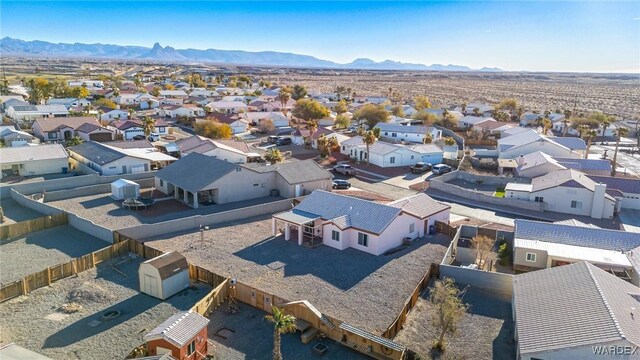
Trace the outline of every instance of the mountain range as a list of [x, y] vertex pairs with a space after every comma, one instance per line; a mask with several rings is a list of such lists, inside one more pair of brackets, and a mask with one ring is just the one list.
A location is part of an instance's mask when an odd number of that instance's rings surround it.
[[197, 49], [178, 49], [168, 46], [164, 47], [157, 43], [151, 48], [136, 46], [126, 46], [105, 44], [61, 43], [52, 43], [38, 40], [28, 41], [5, 37], [0, 40], [0, 53], [4, 56], [21, 56], [63, 58], [87, 58], [104, 59], [143, 60], [165, 62], [198, 63], [210, 63], [244, 65], [298, 67], [341, 69], [388, 70], [456, 71], [471, 71], [498, 72], [503, 70], [495, 68], [472, 69], [466, 66], [434, 64], [430, 65], [405, 63], [389, 60], [378, 62], [365, 58], [359, 58], [350, 63], [342, 64], [305, 55], [281, 52], [269, 51], [252, 52], [239, 50]]

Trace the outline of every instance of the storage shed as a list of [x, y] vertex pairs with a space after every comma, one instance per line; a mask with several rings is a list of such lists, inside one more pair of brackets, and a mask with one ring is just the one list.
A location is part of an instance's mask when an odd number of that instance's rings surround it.
[[190, 286], [188, 264], [186, 258], [178, 252], [169, 252], [141, 263], [139, 270], [140, 291], [160, 299], [164, 300]]
[[124, 179], [120, 179], [111, 183], [111, 187], [112, 193], [111, 197], [116, 200], [121, 200], [133, 198], [138, 198], [140, 195], [140, 185], [132, 181]]
[[196, 360], [203, 359], [208, 352], [208, 331], [207, 326], [210, 320], [192, 310], [177, 313], [144, 336], [144, 340], [146, 341], [148, 354], [153, 355], [169, 354], [176, 359], [192, 359]]

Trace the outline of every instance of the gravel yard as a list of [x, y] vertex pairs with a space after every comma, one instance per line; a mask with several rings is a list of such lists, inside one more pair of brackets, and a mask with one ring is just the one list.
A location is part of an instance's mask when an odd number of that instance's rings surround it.
[[28, 234], [22, 238], [16, 239], [0, 246], [0, 283], [6, 283], [19, 280], [25, 276], [45, 269], [50, 266], [66, 262], [73, 258], [81, 256], [106, 247], [111, 244], [69, 226], [61, 226]]
[[439, 357], [430, 350], [435, 338], [439, 335], [432, 325], [429, 313], [431, 306], [428, 300], [429, 287], [409, 314], [403, 329], [398, 334], [393, 340], [408, 347], [419, 354], [422, 359], [438, 358], [443, 359], [500, 359], [509, 360], [515, 358], [515, 346], [513, 342], [513, 324], [511, 308], [511, 295], [469, 286], [462, 300], [470, 305], [470, 309], [461, 322], [456, 335], [444, 337], [448, 345], [445, 352]]
[[122, 207], [121, 202], [113, 200], [108, 193], [99, 194], [56, 201], [46, 203], [75, 214], [111, 230], [117, 230], [142, 224], [149, 224], [197, 215], [201, 215], [230, 210], [238, 208], [266, 203], [283, 199], [280, 197], [267, 197], [232, 203], [203, 206], [197, 209], [190, 208], [175, 200], [170, 200], [158, 202], [147, 210], [130, 210]]
[[0, 205], [2, 207], [4, 214], [4, 221], [1, 225], [7, 225], [19, 222], [33, 219], [43, 217], [44, 215], [21, 205], [16, 202], [10, 198], [0, 200]]
[[409, 248], [388, 256], [374, 256], [354, 249], [338, 250], [324, 245], [313, 249], [299, 246], [293, 241], [285, 241], [282, 236], [271, 237], [271, 218], [264, 216], [218, 225], [204, 233], [205, 242], [200, 244], [200, 232], [170, 234], [153, 239], [146, 239], [147, 245], [165, 251], [179, 250], [193, 263], [223, 276], [235, 277], [241, 282], [291, 301], [308, 300], [322, 312], [379, 335], [392, 323], [418, 282], [428, 269], [432, 262], [440, 263], [450, 239], [440, 234], [427, 240], [418, 240]]
[[[142, 343], [144, 335], [176, 312], [182, 310], [187, 310], [210, 291], [210, 286], [200, 284], [175, 295], [164, 302], [137, 291], [138, 287], [137, 269], [142, 259], [136, 257], [130, 258], [126, 256], [100, 264], [97, 268], [83, 272], [76, 278], [72, 277], [58, 281], [51, 286], [38, 289], [26, 296], [22, 296], [0, 304], [0, 346], [12, 342], [55, 359], [65, 360], [80, 359], [123, 359], [129, 352]], [[72, 303], [81, 306], [78, 312], [68, 314], [59, 310], [62, 305]], [[113, 309], [120, 311], [120, 316], [110, 320], [102, 320], [102, 314]], [[127, 276], [125, 277], [110, 267], [115, 264]], [[128, 262], [119, 264], [128, 258]]]

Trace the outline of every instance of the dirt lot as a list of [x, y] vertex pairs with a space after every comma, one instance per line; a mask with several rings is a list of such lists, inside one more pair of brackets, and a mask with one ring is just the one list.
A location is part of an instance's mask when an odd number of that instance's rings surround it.
[[381, 334], [394, 320], [408, 297], [432, 262], [440, 263], [450, 239], [440, 235], [426, 240], [419, 240], [408, 248], [389, 256], [374, 256], [354, 249], [338, 250], [324, 245], [313, 249], [299, 246], [293, 241], [285, 241], [282, 236], [271, 237], [272, 225], [270, 217], [258, 217], [219, 225], [206, 232], [204, 244], [200, 243], [199, 232], [170, 234], [154, 239], [146, 239], [147, 245], [165, 251], [177, 250], [184, 254], [190, 262], [224, 276], [235, 277], [241, 282], [291, 301], [308, 300], [322, 312], [374, 333]]
[[22, 238], [16, 239], [0, 246], [0, 283], [5, 283], [16, 281], [25, 276], [45, 269], [50, 266], [66, 262], [73, 258], [81, 256], [106, 247], [111, 244], [69, 226], [61, 226], [32, 233]]
[[[22, 296], [0, 304], [0, 345], [12, 342], [55, 359], [65, 360], [82, 359], [123, 359], [129, 352], [142, 343], [144, 335], [176, 312], [189, 309], [209, 291], [210, 287], [200, 284], [175, 295], [164, 302], [137, 291], [138, 283], [137, 270], [142, 259], [135, 257], [128, 262], [117, 266], [127, 277], [113, 270], [111, 266], [129, 258], [126, 256], [101, 264], [97, 268], [82, 273], [76, 278], [69, 278], [58, 281], [51, 286], [36, 290], [26, 296]], [[57, 310], [63, 305], [73, 302], [81, 306], [80, 311], [69, 315]], [[102, 320], [102, 314], [113, 309], [120, 311], [120, 316], [110, 320]]]
[[23, 206], [14, 201], [13, 199], [7, 198], [0, 201], [4, 214], [4, 221], [1, 225], [7, 225], [19, 222], [33, 219], [45, 216], [40, 213]]
[[[239, 303], [240, 312], [235, 314], [226, 314], [226, 302], [209, 316], [209, 338], [214, 345], [212, 353], [216, 355], [216, 359], [231, 360], [257, 359], [268, 358], [273, 348], [273, 329], [272, 324], [264, 320], [265, 312], [245, 304]], [[308, 344], [302, 344], [300, 337], [300, 332], [282, 335], [281, 351], [285, 359], [305, 360], [316, 357], [311, 349], [318, 343], [322, 343], [330, 347], [321, 359], [328, 360], [360, 360], [369, 359], [369, 357], [341, 345], [331, 339], [316, 339]]]
[[431, 346], [438, 335], [431, 322], [429, 315], [431, 305], [428, 301], [428, 288], [418, 302], [408, 317], [404, 327], [393, 340], [403, 344], [419, 354], [424, 359], [438, 358], [443, 359], [502, 359], [509, 360], [515, 358], [515, 347], [513, 343], [513, 324], [511, 308], [511, 296], [470, 286], [462, 300], [470, 306], [469, 313], [462, 319], [456, 335], [445, 338], [448, 345], [447, 350], [442, 354], [432, 353]]
[[46, 203], [72, 213], [112, 230], [117, 230], [142, 224], [149, 224], [197, 215], [209, 214], [273, 201], [282, 200], [282, 197], [268, 197], [232, 203], [202, 206], [197, 209], [193, 209], [176, 200], [170, 200], [158, 202], [146, 210], [135, 211], [121, 207], [121, 203], [112, 199], [109, 193], [105, 193], [63, 200]]

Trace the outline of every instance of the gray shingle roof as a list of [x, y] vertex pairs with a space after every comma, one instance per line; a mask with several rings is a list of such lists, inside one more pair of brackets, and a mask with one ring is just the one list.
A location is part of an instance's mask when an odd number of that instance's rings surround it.
[[573, 169], [583, 171], [597, 170], [610, 171], [611, 169], [611, 164], [608, 160], [600, 159], [587, 159], [565, 158], [557, 158], [556, 156], [555, 160], [561, 165]]
[[324, 219], [329, 220], [337, 219], [336, 221], [341, 228], [352, 227], [373, 233], [380, 234], [400, 213], [402, 209], [394, 207], [352, 197], [337, 194], [320, 190], [315, 190], [300, 203], [296, 206], [294, 210], [301, 211], [317, 215]]
[[[561, 349], [578, 346], [605, 345], [611, 341], [629, 341], [633, 344], [640, 346], [640, 302], [631, 295], [640, 293], [640, 289], [586, 262], [531, 272], [514, 277], [513, 283], [515, 315], [520, 353], [524, 354]], [[636, 311], [632, 317], [631, 311]]]
[[607, 185], [607, 189], [613, 189], [618, 190], [624, 193], [631, 194], [640, 194], [640, 179], [626, 178], [615, 177], [601, 176], [595, 176], [589, 175], [588, 177], [594, 181], [599, 183], [603, 183]]
[[76, 153], [81, 156], [95, 163], [100, 165], [104, 165], [122, 158], [126, 156], [125, 155], [113, 149], [96, 142], [85, 142], [75, 146], [69, 148], [70, 151]]
[[383, 123], [379, 123], [374, 126], [380, 128], [382, 133], [387, 132], [393, 132], [410, 133], [424, 135], [427, 131], [431, 131], [431, 128], [426, 126], [406, 126], [393, 124]]
[[145, 341], [157, 339], [164, 339], [180, 347], [185, 345], [195, 338], [202, 329], [208, 325], [209, 320], [198, 313], [191, 311], [180, 312], [172, 316], [150, 332], [144, 336]]
[[424, 193], [421, 193], [416, 195], [401, 199], [388, 204], [390, 206], [400, 208], [405, 212], [421, 219], [423, 219], [432, 215], [451, 208], [451, 206], [436, 201]]
[[554, 142], [564, 146], [572, 150], [585, 150], [587, 149], [585, 141], [582, 139], [574, 137], [548, 137], [548, 139]]
[[322, 180], [329, 180], [334, 176], [311, 159], [307, 160], [283, 163], [272, 165], [267, 165], [255, 163], [242, 164], [241, 166], [258, 172], [269, 172], [276, 171], [288, 184], [296, 184], [313, 181]]
[[53, 144], [51, 145], [25, 146], [21, 147], [8, 147], [0, 148], [0, 163], [6, 164], [30, 161], [60, 159], [66, 159], [68, 155], [63, 146], [59, 144]]
[[621, 231], [555, 223], [548, 223], [536, 221], [516, 219], [515, 223], [514, 238], [533, 240], [585, 247], [596, 248], [607, 250], [619, 250], [628, 251], [640, 246], [640, 234]]
[[156, 177], [181, 188], [191, 192], [196, 192], [236, 169], [238, 165], [197, 153], [192, 153], [156, 172]]

